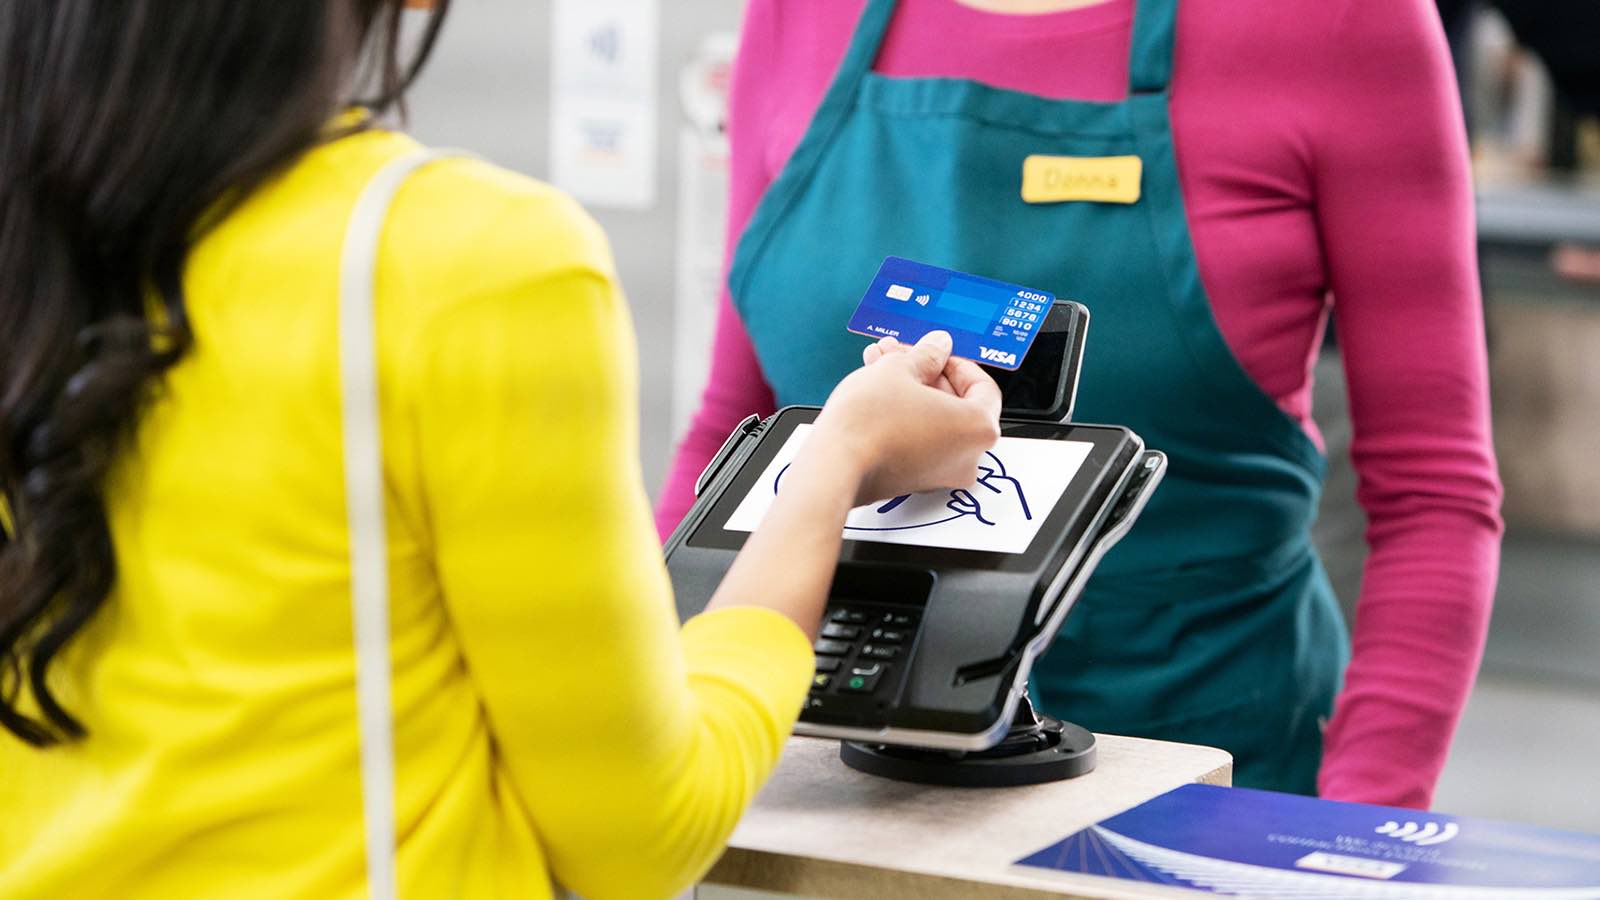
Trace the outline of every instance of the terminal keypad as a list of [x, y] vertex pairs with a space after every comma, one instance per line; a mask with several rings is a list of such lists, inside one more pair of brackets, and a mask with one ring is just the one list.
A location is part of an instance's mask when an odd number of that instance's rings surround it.
[[816, 671], [807, 703], [808, 718], [853, 718], [851, 712], [862, 709], [862, 703], [887, 700], [899, 681], [920, 621], [920, 610], [903, 606], [838, 601], [827, 609], [823, 627], [815, 644]]

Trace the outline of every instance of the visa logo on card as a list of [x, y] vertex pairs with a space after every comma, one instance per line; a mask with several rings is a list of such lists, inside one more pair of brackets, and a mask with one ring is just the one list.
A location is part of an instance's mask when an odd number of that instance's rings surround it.
[[931, 331], [944, 330], [953, 336], [953, 354], [999, 368], [1017, 370], [1044, 322], [1056, 297], [1050, 293], [895, 257], [886, 258], [848, 325], [849, 331], [872, 338], [892, 337], [912, 344]]

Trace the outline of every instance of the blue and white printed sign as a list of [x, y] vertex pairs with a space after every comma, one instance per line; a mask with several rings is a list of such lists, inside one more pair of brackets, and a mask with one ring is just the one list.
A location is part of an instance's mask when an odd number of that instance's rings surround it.
[[1386, 807], [1335, 802], [1254, 790], [1188, 784], [1017, 861], [1023, 866], [1197, 889], [1220, 895], [1258, 900], [1342, 900], [1358, 898], [1425, 898], [1441, 900], [1575, 900], [1600, 897], [1600, 836]]

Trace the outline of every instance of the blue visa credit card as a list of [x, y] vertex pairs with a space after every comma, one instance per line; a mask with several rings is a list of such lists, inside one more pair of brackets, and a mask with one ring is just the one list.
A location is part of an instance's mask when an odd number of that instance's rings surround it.
[[1049, 293], [891, 256], [885, 260], [847, 326], [849, 331], [875, 339], [891, 336], [904, 343], [914, 343], [931, 331], [944, 330], [953, 337], [953, 354], [1005, 370], [1017, 370], [1038, 334], [1056, 297]]

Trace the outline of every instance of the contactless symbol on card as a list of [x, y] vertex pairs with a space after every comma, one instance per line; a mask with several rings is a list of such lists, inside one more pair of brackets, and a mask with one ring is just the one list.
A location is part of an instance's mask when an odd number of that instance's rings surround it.
[[1017, 370], [1037, 335], [1055, 299], [1050, 293], [895, 257], [887, 257], [848, 324], [849, 331], [873, 338], [891, 337], [912, 344], [931, 331], [944, 330], [953, 336], [953, 354], [1003, 369]]

